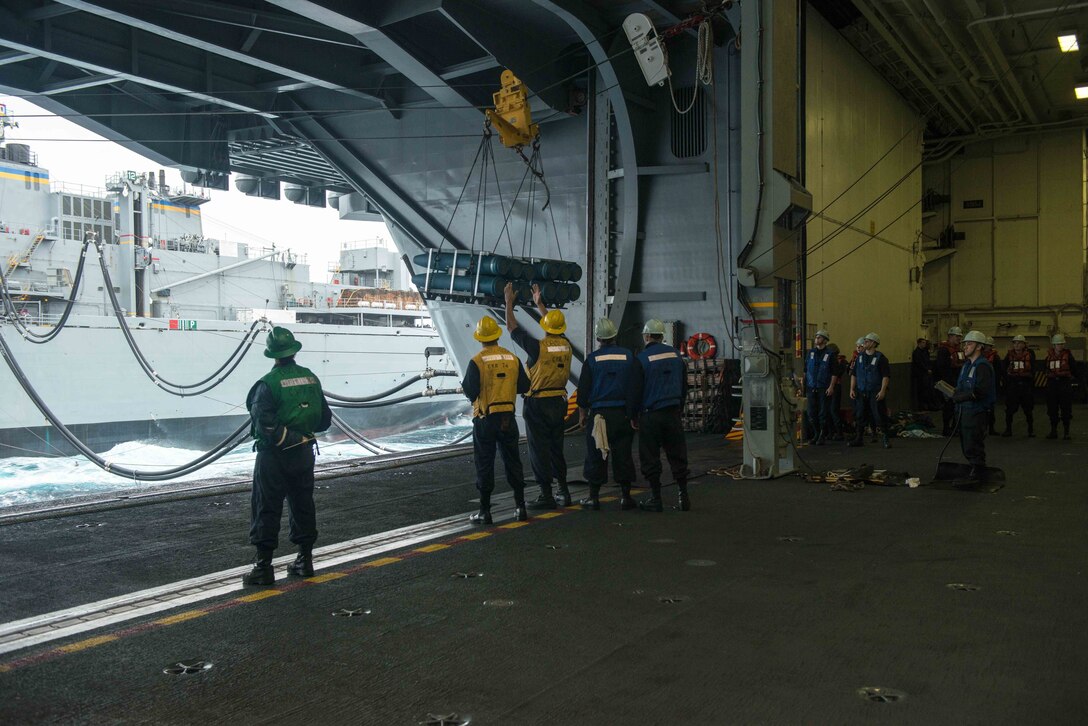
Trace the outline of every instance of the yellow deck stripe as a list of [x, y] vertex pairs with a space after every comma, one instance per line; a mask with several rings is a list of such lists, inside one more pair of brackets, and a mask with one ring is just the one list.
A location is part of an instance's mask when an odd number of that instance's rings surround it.
[[253, 602], [283, 594], [281, 590], [270, 589], [237, 598], [238, 601], [245, 602]]
[[9, 672], [13, 668], [9, 665], [0, 665], [0, 673], [4, 673]]
[[364, 566], [376, 568], [401, 561], [402, 558], [396, 557], [386, 557], [366, 563]]
[[434, 544], [421, 547], [416, 549], [415, 552], [426, 553], [433, 552], [449, 548], [451, 545], [443, 544]]
[[548, 519], [563, 516], [563, 512], [548, 512], [537, 515], [534, 516], [539, 519]]
[[611, 496], [607, 497], [600, 497], [599, 500], [601, 502], [608, 502], [617, 501], [618, 498], [614, 496]]
[[115, 635], [104, 635], [91, 638], [71, 644], [59, 647], [57, 650], [67, 653], [77, 652], [120, 639]]
[[491, 532], [477, 532], [472, 534], [462, 536], [458, 539], [465, 540], [476, 540], [491, 536]]
[[513, 522], [498, 526], [499, 529], [512, 529], [521, 527], [526, 526], [531, 523], [527, 522], [514, 521], [516, 522]]
[[208, 612], [204, 610], [192, 610], [155, 621], [158, 625], [170, 625], [194, 619], [208, 614]]
[[776, 306], [776, 302], [754, 302], [749, 304], [750, 307], [755, 308], [772, 308]]
[[347, 576], [346, 573], [336, 572], [332, 572], [316, 576], [308, 579], [308, 582], [315, 583], [322, 583], [345, 577]]

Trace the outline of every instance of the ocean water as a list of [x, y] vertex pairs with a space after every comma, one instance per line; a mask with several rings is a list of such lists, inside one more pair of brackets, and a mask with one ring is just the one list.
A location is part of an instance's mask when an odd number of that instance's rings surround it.
[[[0, 459], [0, 510], [10, 506], [61, 501], [76, 496], [111, 493], [119, 495], [143, 493], [180, 482], [251, 475], [255, 456], [250, 440], [214, 463], [189, 475], [165, 482], [136, 481], [106, 472], [82, 456], [64, 457], [16, 457]], [[141, 442], [125, 442], [101, 455], [110, 463], [143, 470], [172, 467], [192, 460], [204, 452]], [[451, 443], [471, 430], [471, 419], [459, 418], [445, 424], [375, 439], [376, 443], [395, 451], [410, 451], [438, 447]], [[320, 444], [318, 466], [371, 456], [370, 452], [350, 441]]]

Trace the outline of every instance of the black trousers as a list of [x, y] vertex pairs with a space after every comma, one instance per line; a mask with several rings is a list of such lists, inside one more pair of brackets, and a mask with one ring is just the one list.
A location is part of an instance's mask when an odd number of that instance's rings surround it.
[[811, 389], [806, 392], [807, 405], [806, 410], [812, 438], [830, 435], [833, 429], [831, 417], [832, 397], [826, 395], [826, 387], [819, 389]]
[[869, 392], [856, 391], [855, 406], [855, 414], [858, 418], [856, 422], [857, 426], [856, 437], [861, 438], [864, 433], [864, 426], [868, 424], [873, 427], [874, 435], [878, 424], [881, 428], [883, 434], [888, 435], [890, 424], [885, 403], [881, 400], [877, 400], [877, 391]]
[[526, 426], [530, 466], [542, 492], [550, 492], [550, 484], [553, 479], [560, 485], [565, 485], [567, 468], [563, 449], [567, 406], [565, 398], [561, 396], [542, 398], [525, 398], [523, 415]]
[[297, 446], [286, 451], [270, 450], [258, 450], [255, 463], [251, 499], [251, 517], [250, 542], [259, 548], [273, 550], [277, 547], [284, 499], [286, 498], [289, 510], [289, 534], [291, 542], [301, 547], [312, 547], [317, 538], [316, 511], [313, 497], [315, 456], [313, 446]]
[[680, 485], [686, 485], [689, 473], [686, 442], [681, 420], [680, 406], [672, 406], [663, 409], [641, 413], [639, 420], [639, 450], [641, 470], [643, 476], [655, 490], [659, 489], [662, 470], [660, 450], [664, 449], [674, 480]]
[[586, 453], [583, 470], [584, 477], [589, 484], [592, 493], [597, 493], [608, 478], [608, 464], [596, 447], [592, 434], [594, 415], [602, 415], [605, 421], [610, 452], [609, 459], [612, 463], [613, 479], [619, 484], [631, 484], [635, 478], [635, 470], [632, 452], [634, 431], [623, 408], [591, 409], [586, 428]]
[[1072, 418], [1072, 378], [1066, 377], [1048, 378], [1046, 390], [1047, 412], [1052, 426], [1056, 426], [1060, 415], [1060, 419], [1064, 425], [1068, 426]]
[[502, 458], [507, 480], [514, 493], [515, 501], [519, 506], [524, 503], [524, 486], [523, 469], [518, 448], [519, 433], [515, 416], [511, 413], [498, 413], [473, 419], [473, 434], [474, 456], [477, 477], [476, 485], [480, 495], [481, 509], [488, 509], [495, 483], [494, 472], [496, 448]]
[[972, 413], [960, 413], [959, 430], [961, 441], [961, 449], [965, 458], [972, 466], [985, 468], [986, 464], [985, 440], [988, 432], [990, 411], [980, 411]]
[[835, 386], [833, 395], [830, 399], [828, 412], [831, 429], [831, 434], [841, 434], [843, 426], [841, 415], [842, 385], [839, 384]]
[[1006, 426], [1011, 426], [1013, 418], [1017, 411], [1022, 409], [1029, 427], [1033, 425], [1034, 390], [1034, 382], [1031, 377], [1009, 376], [1006, 381]]

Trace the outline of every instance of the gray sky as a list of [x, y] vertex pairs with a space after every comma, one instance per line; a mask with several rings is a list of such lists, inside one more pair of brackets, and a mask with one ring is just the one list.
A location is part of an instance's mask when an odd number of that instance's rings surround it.
[[[383, 223], [339, 220], [336, 210], [330, 208], [318, 209], [295, 204], [284, 199], [277, 201], [249, 197], [235, 190], [232, 183], [230, 191], [208, 190], [212, 199], [201, 207], [205, 236], [218, 239], [254, 243], [267, 246], [274, 242], [277, 248], [289, 247], [306, 255], [311, 266], [311, 280], [326, 282], [328, 263], [337, 262], [342, 243], [381, 240], [392, 249], [390, 237]], [[7, 130], [7, 140], [28, 144], [37, 155], [39, 165], [50, 171], [50, 180], [103, 188], [107, 176], [118, 171], [133, 170], [139, 172], [157, 171], [160, 167], [148, 159], [20, 98], [0, 95], [0, 102], [7, 105], [9, 114], [13, 114], [20, 127]], [[167, 168], [167, 184], [174, 187], [182, 185], [178, 170]]]

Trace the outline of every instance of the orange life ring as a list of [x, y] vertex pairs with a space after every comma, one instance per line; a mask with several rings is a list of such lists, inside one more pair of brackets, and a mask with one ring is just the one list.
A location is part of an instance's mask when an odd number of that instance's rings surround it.
[[711, 359], [716, 356], [717, 348], [715, 337], [705, 332], [701, 332], [693, 335], [687, 340], [687, 354], [692, 360]]

